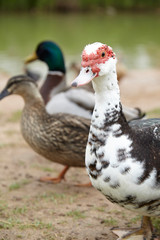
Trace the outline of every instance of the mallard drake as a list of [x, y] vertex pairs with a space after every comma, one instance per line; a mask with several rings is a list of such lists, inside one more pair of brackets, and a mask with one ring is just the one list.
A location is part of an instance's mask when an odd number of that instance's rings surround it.
[[[85, 47], [82, 54], [82, 68], [78, 77], [73, 81], [72, 86], [76, 87], [87, 83], [92, 80], [93, 87], [95, 91], [95, 105], [92, 117], [86, 152], [85, 162], [90, 179], [94, 187], [103, 193], [108, 200], [119, 205], [142, 215], [142, 224], [140, 228], [126, 233], [118, 239], [142, 239], [149, 240], [152, 238], [153, 230], [150, 218], [152, 216], [160, 216], [160, 119], [136, 120], [132, 122], [128, 123], [122, 111], [122, 106], [120, 100], [120, 92], [117, 80], [116, 67], [116, 57], [111, 47], [101, 43], [97, 42]], [[117, 234], [122, 232], [118, 229], [113, 229]]]
[[66, 113], [73, 114], [87, 118], [91, 119], [91, 113], [93, 109], [94, 103], [94, 95], [90, 92], [85, 89], [76, 89], [68, 88], [66, 81], [66, 70], [64, 58], [62, 51], [59, 46], [55, 43], [51, 41], [44, 41], [39, 43], [34, 53], [26, 59], [25, 63], [29, 63], [38, 59], [46, 63], [48, 67], [48, 73], [45, 81], [40, 89], [40, 93], [41, 93], [43, 98], [46, 105], [46, 109], [48, 113], [52, 114], [60, 112]]
[[[46, 63], [48, 66], [49, 71], [46, 79], [40, 90], [40, 94], [41, 93], [46, 105], [46, 109], [48, 113], [53, 114], [59, 112], [74, 114], [80, 116], [90, 119], [95, 102], [94, 94], [91, 92], [83, 88], [79, 89], [72, 89], [67, 87], [66, 80], [66, 70], [64, 57], [62, 52], [59, 46], [55, 43], [51, 41], [44, 41], [39, 43], [34, 53], [26, 59], [25, 63], [29, 63], [37, 59], [38, 59]], [[123, 111], [128, 121], [133, 119], [142, 118], [144, 115], [140, 109], [136, 108], [131, 108], [123, 106]]]
[[84, 167], [85, 165], [84, 161], [85, 151], [85, 147], [87, 142], [90, 120], [77, 116], [68, 114], [56, 113], [58, 114], [51, 115], [46, 112], [45, 105], [41, 95], [34, 80], [28, 77], [23, 75], [19, 75], [9, 79], [4, 90], [0, 94], [0, 100], [12, 94], [17, 94], [23, 97], [25, 104], [24, 108], [22, 112], [21, 125], [21, 131], [23, 136], [26, 141], [31, 147], [35, 151], [49, 160], [66, 166], [64, 170], [60, 174], [57, 178], [43, 178], [40, 180], [46, 181], [59, 182], [63, 179], [66, 172], [70, 167]]

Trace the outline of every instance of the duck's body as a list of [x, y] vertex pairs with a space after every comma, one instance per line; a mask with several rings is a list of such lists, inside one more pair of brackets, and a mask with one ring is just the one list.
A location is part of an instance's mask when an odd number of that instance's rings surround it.
[[69, 168], [70, 166], [77, 167], [84, 167], [85, 163], [84, 164], [85, 148], [86, 144], [89, 130], [90, 120], [80, 117], [74, 115], [66, 114], [57, 114], [51, 115], [46, 112], [45, 105], [37, 87], [33, 80], [25, 76], [21, 75], [12, 78], [9, 80], [6, 86], [0, 95], [0, 99], [1, 99], [11, 94], [17, 94], [23, 97], [25, 104], [22, 114], [21, 123], [21, 130], [24, 138], [31, 147], [38, 153], [51, 161], [59, 163], [65, 165]]
[[[109, 200], [126, 208], [140, 213], [144, 219], [141, 230], [138, 231], [138, 235], [144, 236], [147, 240], [151, 238], [152, 232], [150, 221], [148, 216], [160, 216], [160, 119], [139, 120], [128, 123], [122, 112], [122, 110], [116, 72], [116, 62], [115, 55], [110, 47], [104, 44], [98, 43], [87, 45], [83, 52], [82, 57], [82, 69], [81, 73], [73, 83], [73, 86], [84, 84], [93, 78], [93, 87], [95, 91], [95, 107], [92, 117], [86, 152], [86, 167], [93, 186], [103, 193]], [[119, 239], [130, 239], [131, 233]], [[142, 227], [144, 230], [142, 233]]]
[[90, 122], [83, 118], [79, 118], [73, 115], [59, 113], [55, 115], [51, 115], [46, 113], [45, 107], [43, 102], [37, 101], [39, 102], [34, 102], [25, 104], [22, 115], [21, 124], [22, 135], [29, 145], [38, 153], [51, 161], [55, 162], [72, 167], [85, 167], [84, 159], [85, 151], [85, 147], [87, 140], [87, 134], [89, 127]]
[[[86, 165], [93, 185], [105, 195], [109, 200], [122, 206], [128, 209], [136, 211], [143, 215], [150, 216], [160, 216], [160, 137], [160, 120], [144, 120], [139, 124], [138, 120], [134, 122], [134, 126], [131, 121], [130, 125], [124, 119], [123, 115], [119, 116], [117, 115], [117, 121], [112, 123], [110, 127], [110, 123], [102, 122], [100, 125], [95, 123], [91, 125], [89, 137], [86, 154]], [[146, 125], [150, 125], [152, 122], [152, 126], [146, 127]]]
[[[90, 91], [85, 88], [78, 89], [74, 89], [67, 87], [66, 78], [66, 70], [64, 57], [62, 52], [59, 46], [55, 43], [51, 41], [43, 41], [38, 45], [35, 53], [26, 60], [26, 63], [29, 63], [37, 59], [38, 59], [46, 63], [48, 67], [48, 73], [46, 79], [40, 89], [40, 93], [41, 93], [46, 105], [46, 109], [48, 113], [53, 114], [61, 112], [65, 113], [74, 114], [78, 116], [81, 116], [86, 118], [91, 119], [92, 113], [94, 107], [95, 101], [94, 94]], [[138, 109], [134, 108], [130, 108], [123, 106], [123, 111], [128, 121], [134, 119], [141, 118], [145, 115]]]

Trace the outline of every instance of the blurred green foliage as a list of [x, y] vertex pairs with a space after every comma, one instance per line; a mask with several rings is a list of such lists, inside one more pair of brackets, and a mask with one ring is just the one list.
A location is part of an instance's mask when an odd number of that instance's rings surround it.
[[82, 10], [93, 10], [100, 9], [102, 10], [108, 7], [113, 7], [117, 9], [124, 10], [149, 10], [157, 8], [160, 8], [160, 0], [1, 0], [0, 3], [0, 11], [53, 11], [68, 11], [73, 10], [71, 11], [77, 10], [81, 11]]

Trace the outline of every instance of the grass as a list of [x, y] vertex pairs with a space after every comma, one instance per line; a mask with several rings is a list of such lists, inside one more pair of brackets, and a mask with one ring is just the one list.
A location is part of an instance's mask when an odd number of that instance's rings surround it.
[[76, 195], [72, 196], [67, 194], [59, 193], [48, 192], [44, 192], [43, 194], [37, 196], [37, 200], [39, 201], [40, 200], [44, 200], [49, 202], [53, 202], [55, 204], [64, 204], [68, 203], [72, 204], [75, 200], [77, 197]]
[[13, 147], [13, 148], [18, 145], [14, 143], [1, 143], [0, 145], [0, 149], [9, 147]]
[[24, 179], [20, 181], [12, 184], [9, 186], [9, 190], [11, 191], [16, 190], [24, 186], [25, 185], [29, 184], [30, 182], [30, 180], [26, 179]]
[[152, 218], [152, 222], [154, 227], [157, 231], [160, 235], [160, 219], [158, 218]]
[[54, 230], [53, 224], [51, 223], [45, 223], [40, 220], [35, 220], [35, 221], [30, 223], [28, 222], [23, 222], [20, 220], [16, 218], [10, 218], [5, 221], [4, 220], [0, 220], [0, 228], [3, 229], [10, 229], [14, 227], [18, 227], [17, 228], [22, 230], [25, 229], [31, 228], [38, 229], [49, 229]]
[[152, 117], [159, 118], [160, 118], [160, 109], [158, 108], [159, 109], [154, 109], [148, 112], [147, 113], [147, 117], [150, 118], [154, 118]]
[[127, 227], [131, 227], [137, 223], [140, 222], [142, 217], [141, 216], [137, 216], [133, 218], [132, 218], [126, 223], [127, 225]]
[[118, 225], [116, 224], [118, 223], [117, 220], [111, 217], [108, 218], [104, 220], [103, 221], [104, 224], [110, 226]]
[[137, 216], [135, 217], [130, 219], [130, 222], [134, 224], [135, 224], [140, 221], [142, 217], [141, 216]]
[[19, 122], [21, 118], [21, 110], [14, 112], [10, 118], [7, 120], [10, 122], [14, 122], [12, 123]]
[[33, 168], [46, 172], [51, 172], [49, 173], [58, 172], [54, 169], [49, 167], [43, 166], [41, 166], [37, 164], [33, 164], [32, 167]]
[[7, 206], [6, 201], [2, 200], [0, 200], [0, 210], [5, 210]]
[[19, 214], [24, 215], [28, 210], [29, 209], [25, 206], [21, 207], [18, 207], [14, 208], [12, 212], [14, 212], [12, 213], [16, 215]]
[[66, 216], [73, 217], [75, 219], [81, 219], [86, 217], [83, 212], [77, 210], [73, 210], [68, 212], [67, 211]]
[[95, 209], [100, 212], [105, 212], [105, 209], [107, 208], [101, 207], [96, 207]]
[[47, 194], [46, 192], [39, 196], [41, 199], [52, 200], [54, 201], [58, 199], [64, 199], [67, 197], [65, 196], [67, 195], [63, 194], [59, 193], [61, 194], [49, 192]]

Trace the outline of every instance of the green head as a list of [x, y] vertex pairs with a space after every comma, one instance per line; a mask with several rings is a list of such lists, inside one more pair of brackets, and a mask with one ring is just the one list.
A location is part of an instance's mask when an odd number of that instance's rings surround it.
[[36, 50], [34, 54], [26, 59], [25, 63], [28, 63], [33, 61], [37, 59], [38, 59], [44, 62], [48, 65], [50, 71], [60, 71], [64, 73], [66, 72], [64, 60], [63, 54], [59, 46], [55, 43], [51, 41], [43, 41], [38, 45]]

